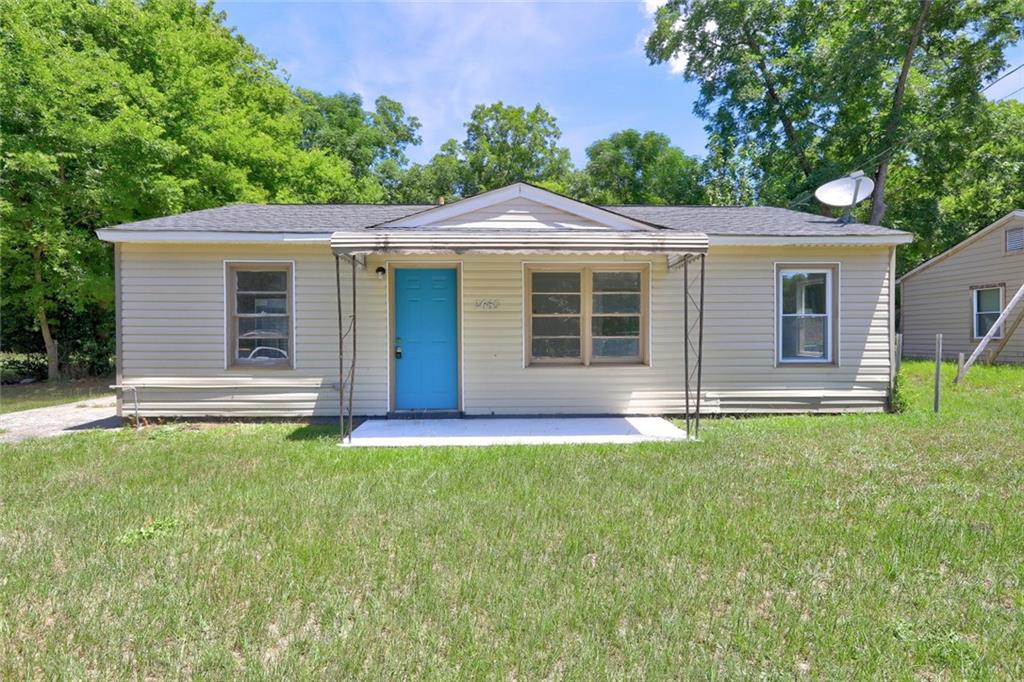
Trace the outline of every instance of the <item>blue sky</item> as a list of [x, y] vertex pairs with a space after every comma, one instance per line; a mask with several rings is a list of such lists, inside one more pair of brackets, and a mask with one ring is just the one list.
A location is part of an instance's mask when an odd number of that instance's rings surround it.
[[[703, 155], [705, 141], [704, 124], [691, 113], [698, 88], [673, 72], [679, 65], [649, 65], [643, 51], [643, 37], [652, 24], [650, 11], [657, 0], [644, 2], [540, 3], [518, 2], [480, 3], [379, 3], [217, 2], [217, 7], [228, 14], [228, 22], [266, 55], [276, 60], [294, 84], [328, 93], [357, 91], [368, 104], [383, 93], [405, 104], [407, 112], [421, 119], [423, 144], [408, 151], [414, 161], [427, 161], [447, 138], [463, 136], [463, 124], [475, 104], [497, 101], [531, 107], [538, 102], [555, 115], [576, 164], [584, 163], [586, 145], [615, 131], [628, 128], [662, 131], [689, 154]], [[991, 88], [986, 94], [996, 99], [1024, 85], [1024, 68]], [[1024, 62], [1024, 46], [1018, 44], [1007, 56], [1013, 67]]]

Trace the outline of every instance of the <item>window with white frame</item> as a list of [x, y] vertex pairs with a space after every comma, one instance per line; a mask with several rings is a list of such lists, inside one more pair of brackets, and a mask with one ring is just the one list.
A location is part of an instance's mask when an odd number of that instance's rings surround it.
[[836, 269], [832, 266], [778, 266], [777, 271], [777, 362], [788, 364], [811, 363], [832, 364], [836, 355], [836, 326], [835, 281]]
[[292, 266], [286, 263], [253, 263], [249, 264], [228, 264], [229, 323], [228, 328], [231, 365], [288, 368], [293, 366], [293, 351]]
[[[988, 287], [986, 288], [977, 288], [972, 291], [973, 311], [973, 331], [975, 339], [981, 339], [986, 335], [998, 319], [1003, 307], [1003, 287]], [[1001, 338], [1003, 330], [999, 328], [993, 338]]]
[[558, 266], [554, 267], [530, 267], [527, 271], [527, 317], [526, 352], [529, 364], [568, 364], [585, 365], [616, 363], [640, 364], [646, 362], [646, 342], [648, 325], [647, 296], [647, 266], [607, 266], [575, 267]]
[[1005, 245], [1007, 253], [1024, 253], [1024, 227], [1014, 227], [1006, 230], [1005, 235]]

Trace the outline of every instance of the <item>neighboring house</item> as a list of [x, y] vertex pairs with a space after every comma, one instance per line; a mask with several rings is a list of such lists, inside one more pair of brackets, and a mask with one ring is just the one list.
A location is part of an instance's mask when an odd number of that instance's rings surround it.
[[[961, 352], [969, 355], [989, 330], [1013, 295], [1024, 283], [1024, 210], [1015, 210], [946, 251], [905, 274], [899, 281], [901, 289], [901, 330], [903, 337], [903, 355], [909, 357], [934, 357], [936, 333], [943, 333], [943, 356], [952, 360]], [[997, 360], [1009, 362], [1024, 362], [1024, 327], [1007, 339]], [[1016, 318], [1015, 312], [995, 336], [987, 349], [995, 349]]]
[[[684, 259], [692, 282], [706, 253], [702, 413], [879, 411], [885, 409], [894, 369], [893, 302], [895, 247], [912, 239], [907, 233], [777, 208], [641, 206], [596, 207], [521, 183], [446, 205], [434, 206], [342, 205], [235, 205], [101, 229], [98, 236], [115, 244], [119, 384], [137, 388], [141, 414], [153, 416], [298, 416], [339, 414], [339, 306], [346, 331], [352, 322], [351, 286], [356, 285], [357, 354], [353, 414], [380, 416], [414, 410], [456, 411], [467, 415], [566, 414], [676, 414], [684, 412]], [[343, 265], [336, 281], [336, 255], [357, 259], [362, 267]], [[346, 342], [344, 361], [346, 369], [353, 349]]]

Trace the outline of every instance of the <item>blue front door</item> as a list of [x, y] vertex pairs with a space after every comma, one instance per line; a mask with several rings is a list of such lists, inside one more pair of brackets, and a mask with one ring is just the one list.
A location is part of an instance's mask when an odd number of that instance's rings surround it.
[[455, 269], [396, 268], [394, 273], [395, 289], [395, 335], [393, 351], [396, 376], [396, 410], [434, 409], [451, 411], [458, 408], [457, 294]]

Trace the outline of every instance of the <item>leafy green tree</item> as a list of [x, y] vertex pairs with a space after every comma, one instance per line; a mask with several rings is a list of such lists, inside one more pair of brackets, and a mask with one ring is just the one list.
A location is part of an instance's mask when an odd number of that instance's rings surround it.
[[382, 192], [375, 180], [355, 178], [347, 161], [328, 151], [300, 149], [303, 104], [275, 73], [274, 64], [224, 25], [224, 15], [190, 0], [79, 2], [72, 0], [0, 0], [0, 132], [4, 144], [0, 158], [0, 211], [3, 271], [0, 299], [7, 319], [33, 319], [48, 356], [50, 377], [60, 374], [61, 344], [65, 353], [84, 339], [62, 338], [55, 321], [94, 308], [109, 310], [112, 300], [110, 249], [94, 236], [95, 227], [240, 201], [332, 201], [382, 198]]
[[458, 141], [451, 139], [442, 144], [440, 151], [426, 164], [413, 164], [407, 170], [399, 173], [392, 192], [392, 200], [398, 203], [427, 204], [435, 203], [443, 197], [447, 199], [456, 199], [463, 195], [464, 188], [469, 184], [469, 170], [468, 165], [461, 156]]
[[296, 93], [308, 106], [302, 113], [302, 131], [300, 147], [304, 149], [323, 149], [349, 162], [356, 178], [363, 178], [372, 174], [388, 161], [394, 163], [382, 172], [385, 177], [407, 164], [406, 147], [422, 142], [417, 132], [422, 125], [415, 116], [407, 116], [401, 103], [384, 96], [377, 97], [373, 111], [364, 111], [361, 97], [357, 94], [339, 93], [330, 96], [297, 87]]
[[499, 101], [493, 105], [476, 105], [466, 126], [466, 136], [460, 147], [460, 152], [468, 167], [468, 177], [462, 193], [468, 195], [497, 188], [518, 181], [537, 183], [562, 180], [571, 170], [569, 150], [559, 145], [561, 132], [554, 117], [539, 105], [528, 111], [524, 107], [508, 106]]
[[657, 12], [656, 26], [647, 43], [647, 53], [652, 62], [686, 58], [685, 77], [701, 85], [695, 111], [706, 120], [710, 135], [735, 142], [732, 147], [755, 165], [759, 179], [757, 199], [766, 203], [785, 203], [808, 192], [820, 182], [862, 167], [875, 176], [877, 191], [867, 220], [879, 224], [884, 214], [887, 179], [892, 162], [918, 132], [920, 119], [958, 121], [957, 129], [972, 129], [985, 103], [979, 86], [1003, 68], [1005, 47], [1020, 39], [1024, 18], [1021, 0], [979, 0], [970, 4], [948, 0], [903, 0], [881, 3], [864, 0], [818, 0], [785, 4], [771, 0], [672, 0]]
[[592, 203], [611, 204], [691, 204], [703, 203], [704, 195], [700, 182], [701, 167], [699, 161], [673, 146], [667, 136], [651, 131], [642, 133], [628, 128], [590, 145], [586, 150], [588, 161], [580, 179], [583, 185], [580, 194]]
[[1024, 206], [1024, 103], [1008, 100], [987, 105], [973, 130], [968, 145], [949, 145], [945, 123], [936, 122], [932, 134], [895, 158], [889, 182], [892, 197], [898, 197], [886, 215], [886, 221], [896, 227], [916, 232], [915, 242], [899, 250], [900, 270], [905, 271], [931, 256], [943, 251], [1012, 210]]
[[573, 171], [568, 149], [559, 146], [561, 132], [554, 117], [539, 105], [528, 111], [524, 107], [508, 106], [500, 102], [489, 105], [477, 105], [465, 125], [466, 133], [464, 140], [448, 139], [428, 164], [414, 164], [404, 173], [394, 194], [395, 200], [414, 203], [435, 203], [439, 197], [455, 198], [469, 196], [520, 181], [528, 182], [554, 189], [567, 187]]

